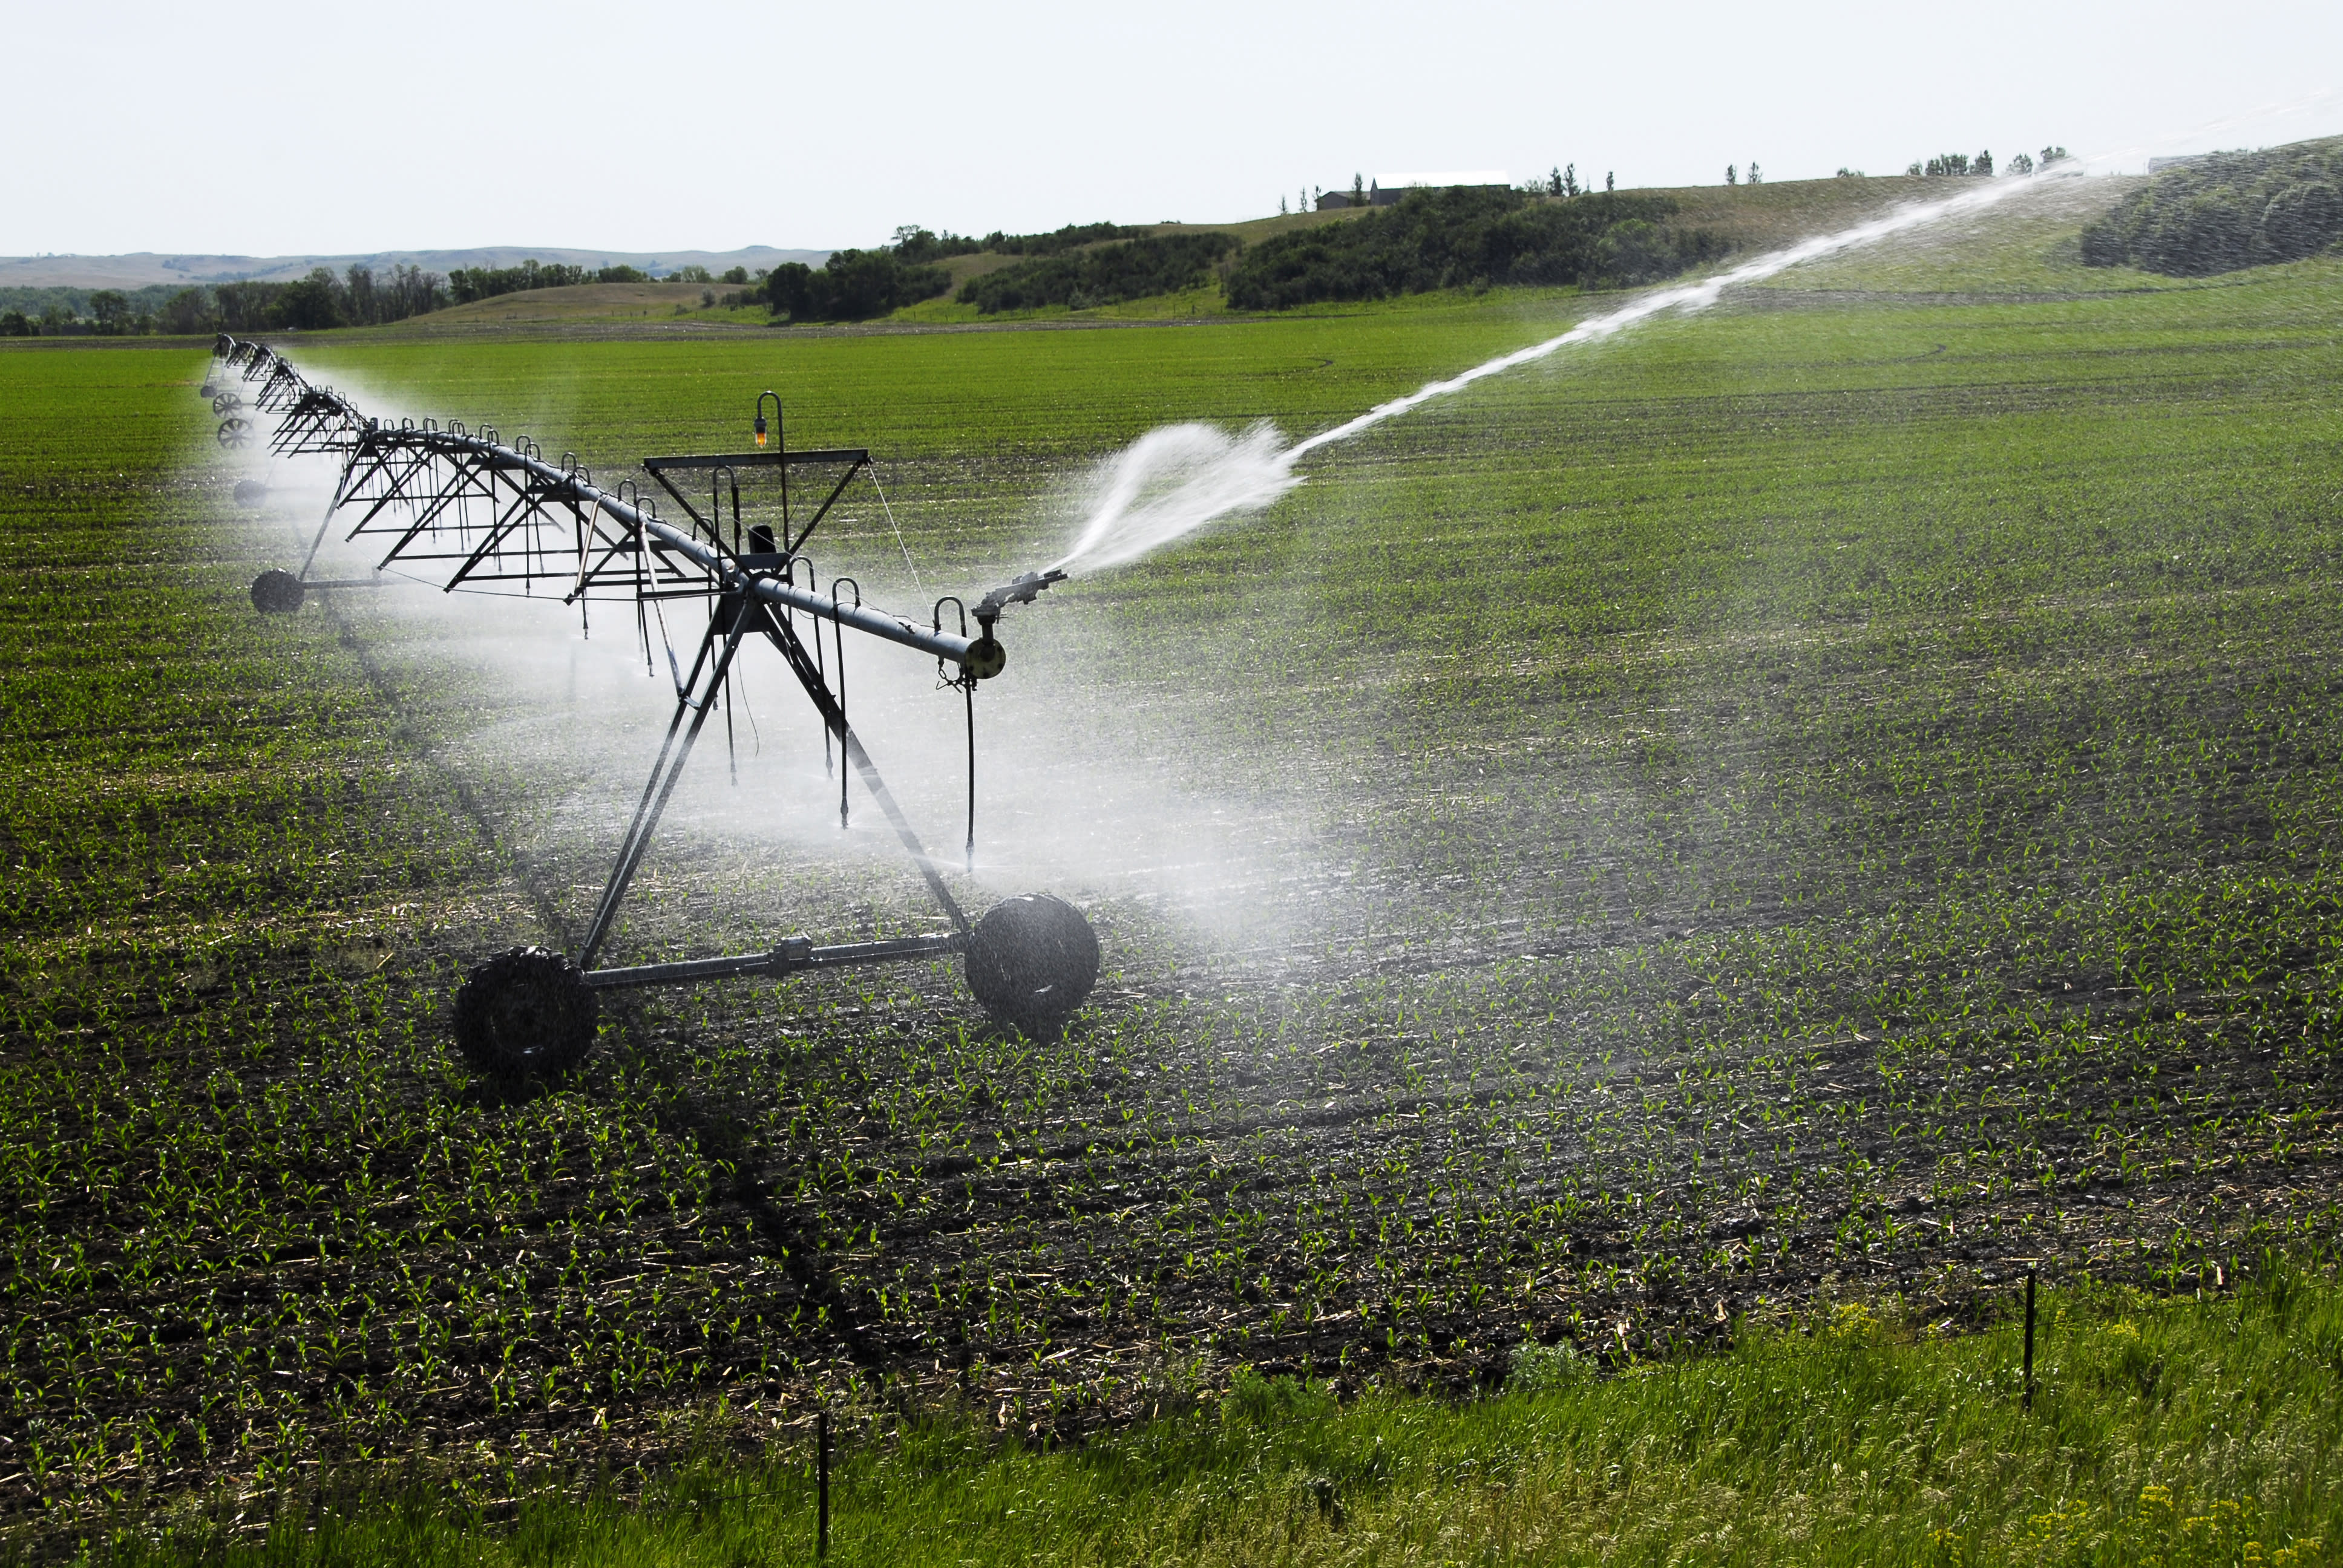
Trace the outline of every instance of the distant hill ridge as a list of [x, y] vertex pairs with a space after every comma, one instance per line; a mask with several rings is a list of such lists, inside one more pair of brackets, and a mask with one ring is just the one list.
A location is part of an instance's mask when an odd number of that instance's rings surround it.
[[340, 274], [355, 264], [387, 273], [393, 266], [410, 266], [443, 274], [460, 268], [515, 266], [528, 259], [596, 268], [628, 265], [658, 277], [685, 266], [700, 266], [718, 275], [737, 265], [754, 273], [794, 262], [820, 267], [833, 251], [753, 246], [725, 252], [686, 250], [649, 253], [507, 246], [441, 250], [398, 250], [365, 254], [266, 256], [159, 253], [100, 256], [57, 255], [0, 257], [0, 287], [59, 287], [133, 289], [150, 286], [297, 281], [321, 266]]

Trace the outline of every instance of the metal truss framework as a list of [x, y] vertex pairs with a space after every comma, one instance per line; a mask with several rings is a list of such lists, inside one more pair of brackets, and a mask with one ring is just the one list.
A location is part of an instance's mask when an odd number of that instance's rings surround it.
[[[280, 352], [222, 336], [203, 392], [226, 417], [218, 441], [233, 450], [256, 439], [225, 382], [252, 386], [251, 408], [276, 418], [266, 448], [279, 457], [329, 456], [340, 463], [334, 492], [297, 573], [265, 572], [252, 588], [262, 611], [293, 611], [311, 590], [377, 586], [402, 578], [458, 590], [541, 597], [580, 608], [595, 598], [631, 600], [649, 658], [648, 608], [668, 600], [699, 599], [709, 617], [688, 671], [669, 649], [678, 699], [660, 749], [583, 940], [577, 977], [594, 990], [753, 974], [768, 975], [968, 951], [976, 931], [850, 726], [844, 699], [844, 634], [850, 629], [937, 658], [940, 676], [967, 701], [971, 750], [970, 849], [973, 849], [973, 688], [1006, 666], [994, 627], [1008, 604], [1029, 601], [1063, 574], [1029, 574], [968, 606], [953, 596], [938, 599], [927, 625], [862, 605], [859, 585], [842, 578], [820, 593], [802, 547], [870, 461], [864, 448], [788, 451], [785, 438], [765, 449], [764, 394], [758, 402], [758, 451], [645, 458], [644, 468], [689, 518], [682, 528], [663, 521], [631, 480], [603, 489], [572, 453], [552, 462], [525, 436], [506, 443], [495, 429], [369, 418], [340, 393], [310, 384]], [[777, 648], [819, 716], [826, 737], [885, 815], [953, 929], [924, 936], [823, 947], [796, 937], [762, 952], [620, 968], [593, 967], [695, 746], [719, 701], [729, 718], [728, 681], [743, 643], [759, 638]], [[336, 523], [347, 523], [346, 542], [370, 541], [380, 549], [374, 578], [329, 583], [310, 575]], [[741, 477], [769, 468], [780, 482], [779, 518], [743, 526]], [[811, 479], [819, 502], [799, 525], [788, 499], [792, 472]], [[706, 512], [674, 481], [707, 481]], [[841, 826], [848, 809], [846, 769], [838, 769]]]

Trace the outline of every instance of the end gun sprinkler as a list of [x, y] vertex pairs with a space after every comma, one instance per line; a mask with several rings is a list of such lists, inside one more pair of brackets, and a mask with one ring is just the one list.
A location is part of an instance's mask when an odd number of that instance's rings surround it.
[[1030, 572], [987, 592], [971, 611], [980, 628], [980, 637], [970, 646], [965, 668], [979, 679], [991, 678], [1005, 669], [1008, 655], [993, 631], [1004, 609], [1011, 604], [1032, 604], [1042, 590], [1068, 578], [1063, 570], [1053, 568], [1044, 572]]

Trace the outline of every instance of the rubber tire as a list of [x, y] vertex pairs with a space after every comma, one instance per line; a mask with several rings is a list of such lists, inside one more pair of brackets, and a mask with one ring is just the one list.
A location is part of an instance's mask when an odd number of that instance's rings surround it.
[[299, 610], [307, 592], [301, 580], [293, 574], [280, 569], [273, 568], [259, 575], [251, 585], [250, 597], [256, 610], [265, 614], [289, 614]]
[[476, 966], [458, 992], [453, 1004], [453, 1030], [458, 1049], [468, 1063], [481, 1073], [501, 1079], [558, 1077], [584, 1060], [595, 1042], [598, 1021], [598, 1000], [578, 969], [563, 955], [539, 946], [509, 949]]
[[252, 479], [244, 479], [237, 482], [234, 490], [234, 498], [237, 504], [248, 507], [257, 507], [265, 504], [267, 498], [267, 486], [262, 481]]
[[1031, 1036], [1055, 1034], [1086, 999], [1095, 982], [1101, 961], [1101, 948], [1091, 926], [1077, 909], [1051, 894], [1031, 894], [1005, 900], [990, 909], [974, 927], [965, 958], [965, 975], [970, 990], [991, 1015]]

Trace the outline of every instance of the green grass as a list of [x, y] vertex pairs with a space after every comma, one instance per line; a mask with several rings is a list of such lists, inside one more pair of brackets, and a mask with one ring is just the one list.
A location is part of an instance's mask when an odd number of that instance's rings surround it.
[[[965, 1402], [1037, 1437], [1124, 1430], [1178, 1379], [1217, 1398], [1242, 1365], [1392, 1390], [1480, 1387], [1523, 1332], [1659, 1351], [1722, 1336], [1716, 1317], [1830, 1292], [2002, 1298], [2026, 1261], [2161, 1289], [2336, 1232], [2342, 613], [2337, 607], [2343, 263], [2322, 259], [2194, 288], [1903, 287], [1886, 257], [1882, 287], [1756, 296], [1478, 387], [1320, 457], [1276, 510], [1016, 614], [1011, 673], [984, 695], [986, 897], [1048, 885], [1082, 899], [1107, 939], [1111, 970], [1067, 1039], [1035, 1043], [990, 1030], [946, 966], [680, 992], [616, 1009], [590, 1068], [542, 1095], [499, 1094], [450, 1059], [443, 1007], [466, 963], [513, 940], [572, 941], [658, 719], [582, 759], [522, 692], [391, 598], [260, 621], [244, 590], [311, 513], [239, 519], [195, 396], [200, 349], [35, 345], [0, 350], [0, 1506], [26, 1540], [149, 1501], [426, 1461], [475, 1476], [671, 1464], [719, 1399], [750, 1446], [795, 1431], [816, 1397], [855, 1414]], [[1065, 536], [1064, 478], [1165, 419], [1273, 420], [1298, 435], [1564, 327], [1597, 300], [1501, 294], [1281, 319], [1134, 327], [528, 343], [326, 334], [286, 345], [307, 372], [382, 407], [492, 424], [622, 474], [642, 455], [737, 442], [758, 388], [783, 389], [795, 443], [870, 445], [931, 594], [1049, 559]], [[614, 957], [915, 925], [918, 886], [889, 862], [728, 829], [713, 778], [660, 841]], [[906, 701], [872, 743], [937, 838], [952, 821], [956, 731]], [[860, 505], [821, 551], [884, 604], [918, 605], [882, 514]], [[1133, 866], [1207, 861], [1210, 897]]]
[[[1528, 1350], [1511, 1392], [1454, 1405], [1373, 1392], [1345, 1406], [1293, 1380], [1247, 1380], [1219, 1403], [1071, 1449], [1019, 1443], [975, 1413], [843, 1432], [831, 1485], [834, 1563], [2320, 1563], [2343, 1540], [2343, 1297], [2330, 1280], [2279, 1264], [2270, 1282], [2229, 1299], [2161, 1302], [2105, 1289], [2047, 1292], [2040, 1308], [2035, 1400], [2024, 1406], [2019, 1319], [1948, 1337], [1920, 1302], [1900, 1314], [1849, 1301], [1800, 1326], [1745, 1324], [1724, 1354], [1608, 1367], [1552, 1350]], [[699, 1432], [706, 1455], [633, 1499], [590, 1469], [550, 1485], [515, 1474], [497, 1478], [498, 1500], [424, 1483], [374, 1496], [311, 1488], [190, 1508], [167, 1528], [116, 1538], [122, 1563], [784, 1563], [811, 1560], [816, 1501], [803, 1438], [749, 1455], [723, 1454], [720, 1414]]]
[[[1773, 291], [1852, 289], [1875, 294], [1951, 292], [1973, 295], [2134, 292], [2190, 286], [2190, 282], [2128, 267], [2086, 267], [2079, 245], [2080, 226], [2101, 216], [2141, 183], [2130, 178], [2063, 178], [2042, 180], [2000, 207], [1961, 221], [1916, 230], [1873, 249], [1841, 256], [1779, 276], [1762, 286]], [[1962, 180], [1909, 180], [1916, 196], [1939, 197], [1961, 187]]]

